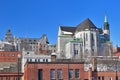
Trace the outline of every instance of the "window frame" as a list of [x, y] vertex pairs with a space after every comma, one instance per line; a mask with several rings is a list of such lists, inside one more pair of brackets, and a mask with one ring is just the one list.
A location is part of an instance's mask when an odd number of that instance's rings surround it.
[[[62, 79], [62, 69], [58, 69], [57, 72], [57, 77], [58, 79]], [[60, 75], [59, 76], [59, 74], [60, 74]]]
[[73, 69], [69, 69], [68, 71], [68, 75], [69, 79], [72, 79], [73, 77]]
[[[78, 78], [76, 79], [80, 78], [80, 69], [75, 69], [75, 78]], [[78, 72], [77, 73], [77, 71], [78, 71]]]
[[50, 72], [50, 79], [55, 79], [55, 69], [51, 69]]

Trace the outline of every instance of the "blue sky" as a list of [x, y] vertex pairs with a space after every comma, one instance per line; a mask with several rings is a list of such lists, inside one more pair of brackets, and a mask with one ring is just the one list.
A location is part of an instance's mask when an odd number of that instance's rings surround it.
[[42, 36], [42, 34], [46, 34], [49, 40], [49, 42], [55, 44], [57, 40], [58, 27], [61, 25], [71, 26], [75, 26], [77, 25], [87, 18], [90, 18], [94, 24], [98, 27], [103, 27], [103, 25], [105, 13], [107, 13], [108, 19], [110, 26], [111, 40], [115, 46], [116, 44], [120, 45], [120, 4], [120, 0], [0, 0], [0, 39], [4, 39], [4, 36], [8, 28], [10, 28], [13, 34], [14, 35], [18, 37], [27, 37], [38, 38]]

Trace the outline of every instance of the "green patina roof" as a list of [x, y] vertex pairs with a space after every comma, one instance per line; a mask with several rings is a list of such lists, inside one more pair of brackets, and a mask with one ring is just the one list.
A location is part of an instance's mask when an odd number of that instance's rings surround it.
[[82, 38], [72, 38], [67, 41], [69, 42], [82, 42]]
[[59, 35], [59, 37], [71, 37], [71, 35], [67, 35], [63, 34], [64, 35]]
[[101, 39], [100, 42], [102, 43], [104, 43], [111, 42], [107, 39]]

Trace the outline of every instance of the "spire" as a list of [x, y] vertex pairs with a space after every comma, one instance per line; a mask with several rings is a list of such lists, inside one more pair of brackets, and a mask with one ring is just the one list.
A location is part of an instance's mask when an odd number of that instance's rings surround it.
[[104, 22], [108, 22], [107, 11], [105, 11]]
[[110, 34], [109, 23], [106, 15], [105, 14], [104, 23], [104, 34], [106, 34], [106, 40], [109, 41], [110, 41]]
[[104, 22], [108, 22], [107, 15], [105, 15]]
[[109, 30], [109, 24], [107, 16], [105, 14], [104, 21], [104, 30]]

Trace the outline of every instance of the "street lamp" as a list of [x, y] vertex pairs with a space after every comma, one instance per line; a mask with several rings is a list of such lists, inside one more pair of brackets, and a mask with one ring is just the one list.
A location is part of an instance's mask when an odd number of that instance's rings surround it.
[[20, 80], [20, 74], [19, 76], [20, 70], [20, 62], [21, 54], [18, 54], [18, 80]]

